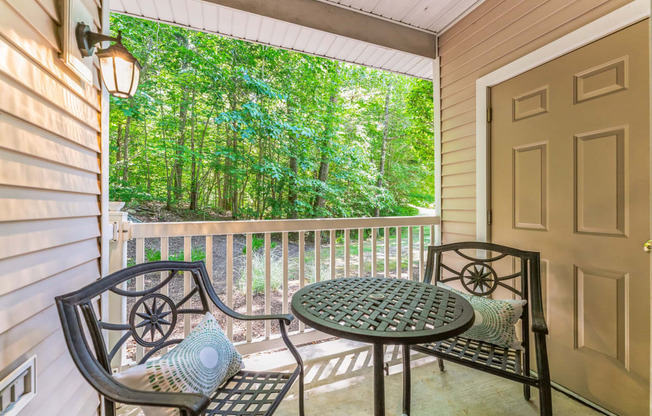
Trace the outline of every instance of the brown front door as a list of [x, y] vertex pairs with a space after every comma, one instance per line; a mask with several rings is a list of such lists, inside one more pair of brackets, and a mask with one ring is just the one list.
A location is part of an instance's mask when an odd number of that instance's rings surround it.
[[650, 260], [642, 248], [650, 234], [649, 99], [649, 20], [645, 20], [500, 84], [491, 89], [491, 205], [492, 213], [491, 240], [496, 243], [541, 251], [545, 310], [549, 329], [549, 358], [553, 381], [605, 408], [622, 415], [649, 415]]

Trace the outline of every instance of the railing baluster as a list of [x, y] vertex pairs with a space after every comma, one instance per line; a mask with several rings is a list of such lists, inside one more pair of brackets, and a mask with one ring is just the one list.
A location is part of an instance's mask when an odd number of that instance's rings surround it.
[[336, 230], [330, 230], [329, 242], [330, 244], [330, 279], [336, 279]]
[[[253, 253], [252, 245], [253, 235], [250, 233], [246, 235], [246, 311], [247, 315], [252, 315], [253, 299]], [[252, 321], [246, 321], [246, 342], [252, 342]]]
[[[298, 234], [299, 240], [299, 288], [303, 288], [305, 284], [305, 232], [301, 230]], [[302, 321], [299, 324], [299, 331], [302, 332], [305, 330], [305, 325]]]
[[372, 233], [372, 264], [371, 277], [377, 277], [377, 234], [378, 230], [377, 228], [373, 228], [371, 229]]
[[419, 229], [419, 275], [418, 279], [419, 281], [423, 281], [424, 264], [424, 245], [425, 241], [424, 234], [424, 226], [420, 226]]
[[345, 277], [348, 278], [350, 277], [350, 230], [346, 228], [345, 233]]
[[[140, 238], [136, 240], [136, 258], [135, 260], [136, 264], [140, 264], [144, 263], [144, 258], [145, 258], [144, 254], [145, 252], [144, 248], [145, 238]], [[144, 287], [144, 276], [139, 276], [136, 283], [138, 290], [142, 290]]]
[[[163, 261], [169, 260], [169, 241], [168, 237], [161, 237], [160, 241], [161, 259]], [[161, 288], [161, 294], [168, 296], [169, 294], [169, 285], [165, 285], [165, 286]], [[168, 276], [169, 271], [160, 271], [161, 282]]]
[[[161, 260], [165, 261], [169, 259], [169, 241], [168, 237], [161, 237], [160, 242]], [[169, 296], [169, 283], [160, 289], [160, 293], [166, 296]], [[168, 277], [169, 271], [161, 271], [160, 274], [161, 281]], [[164, 347], [161, 352], [164, 356], [168, 351], [168, 347]]]
[[314, 234], [314, 245], [315, 253], [314, 257], [315, 261], [314, 265], [315, 269], [315, 282], [321, 282], [321, 231], [317, 230]]
[[211, 283], [215, 280], [213, 274], [214, 273], [213, 266], [213, 235], [205, 235], [205, 262], [208, 273]]
[[[184, 236], [184, 261], [192, 261], [192, 251], [191, 236]], [[191, 276], [190, 272], [184, 272], [184, 297], [192, 290]], [[191, 331], [191, 314], [184, 314], [184, 335], [188, 336]], [[192, 299], [189, 299], [184, 306], [186, 308], [191, 308]]]
[[282, 313], [288, 313], [288, 299], [289, 287], [288, 289], [289, 279], [288, 277], [289, 273], [289, 260], [288, 256], [289, 252], [288, 246], [289, 246], [288, 236], [288, 232], [282, 232], [282, 250], [283, 272], [283, 290], [282, 294], [283, 298], [282, 303]]
[[[140, 238], [136, 240], [136, 264], [141, 264], [145, 262], [145, 238]], [[136, 277], [136, 291], [143, 291], [145, 287], [144, 276], [140, 275]], [[136, 349], [136, 361], [139, 362], [143, 358], [144, 354], [144, 348], [140, 345], [137, 344]]]
[[[229, 308], [233, 308], [233, 239], [233, 235], [229, 233], [226, 237], [226, 289], [227, 305]], [[227, 337], [233, 341], [233, 318], [227, 316]]]
[[396, 270], [397, 278], [402, 278], [402, 259], [401, 246], [402, 240], [401, 242], [402, 235], [401, 231], [402, 227], [398, 226], [400, 227], [396, 227], [396, 257], [397, 265]]
[[389, 279], [390, 275], [390, 244], [389, 227], [384, 227], [384, 277]]
[[413, 259], [414, 255], [413, 250], [413, 227], [409, 225], [408, 230], [408, 278], [409, 280], [413, 280]]
[[[430, 228], [430, 234], [429, 243], [430, 245], [434, 245], [435, 243], [435, 225], [431, 225]], [[427, 250], [426, 251], [427, 253]]]
[[[265, 233], [265, 314], [271, 314], [271, 233]], [[267, 320], [265, 322], [265, 335], [266, 339], [269, 339], [271, 332], [271, 321]]]
[[362, 229], [358, 229], [358, 255], [359, 277], [364, 277], [364, 229], [360, 228]]

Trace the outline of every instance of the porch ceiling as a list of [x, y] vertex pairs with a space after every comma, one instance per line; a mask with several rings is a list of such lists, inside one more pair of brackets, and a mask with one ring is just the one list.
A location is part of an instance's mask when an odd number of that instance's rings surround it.
[[110, 0], [111, 11], [119, 13], [186, 27], [207, 32], [385, 70], [425, 79], [432, 79], [432, 60], [436, 55], [436, 34], [484, 0], [373, 0], [286, 0], [282, 1], [256, 0]]
[[366, 13], [434, 33], [440, 33], [485, 0], [403, 0], [399, 1], [393, 0], [319, 0]]

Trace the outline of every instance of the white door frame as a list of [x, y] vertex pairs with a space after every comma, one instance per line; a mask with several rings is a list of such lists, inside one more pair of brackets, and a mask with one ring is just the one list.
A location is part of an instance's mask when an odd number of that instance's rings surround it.
[[496, 85], [597, 40], [650, 16], [651, 0], [636, 0], [512, 62], [476, 80], [476, 241], [489, 241], [490, 229], [487, 219], [490, 194], [490, 187], [489, 183], [490, 173], [488, 146], [488, 135], [487, 112], [490, 87]]

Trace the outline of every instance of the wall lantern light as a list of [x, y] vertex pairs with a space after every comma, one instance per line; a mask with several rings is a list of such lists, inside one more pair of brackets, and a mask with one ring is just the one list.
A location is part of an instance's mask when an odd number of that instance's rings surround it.
[[139, 81], [141, 66], [137, 60], [122, 44], [122, 37], [120, 31], [117, 37], [112, 37], [91, 31], [89, 26], [82, 23], [78, 23], [76, 30], [77, 43], [82, 56], [87, 57], [92, 56], [96, 44], [103, 41], [117, 42], [105, 49], [99, 49], [97, 55], [100, 65], [101, 77], [107, 89], [111, 95], [121, 98], [132, 98], [137, 89]]

